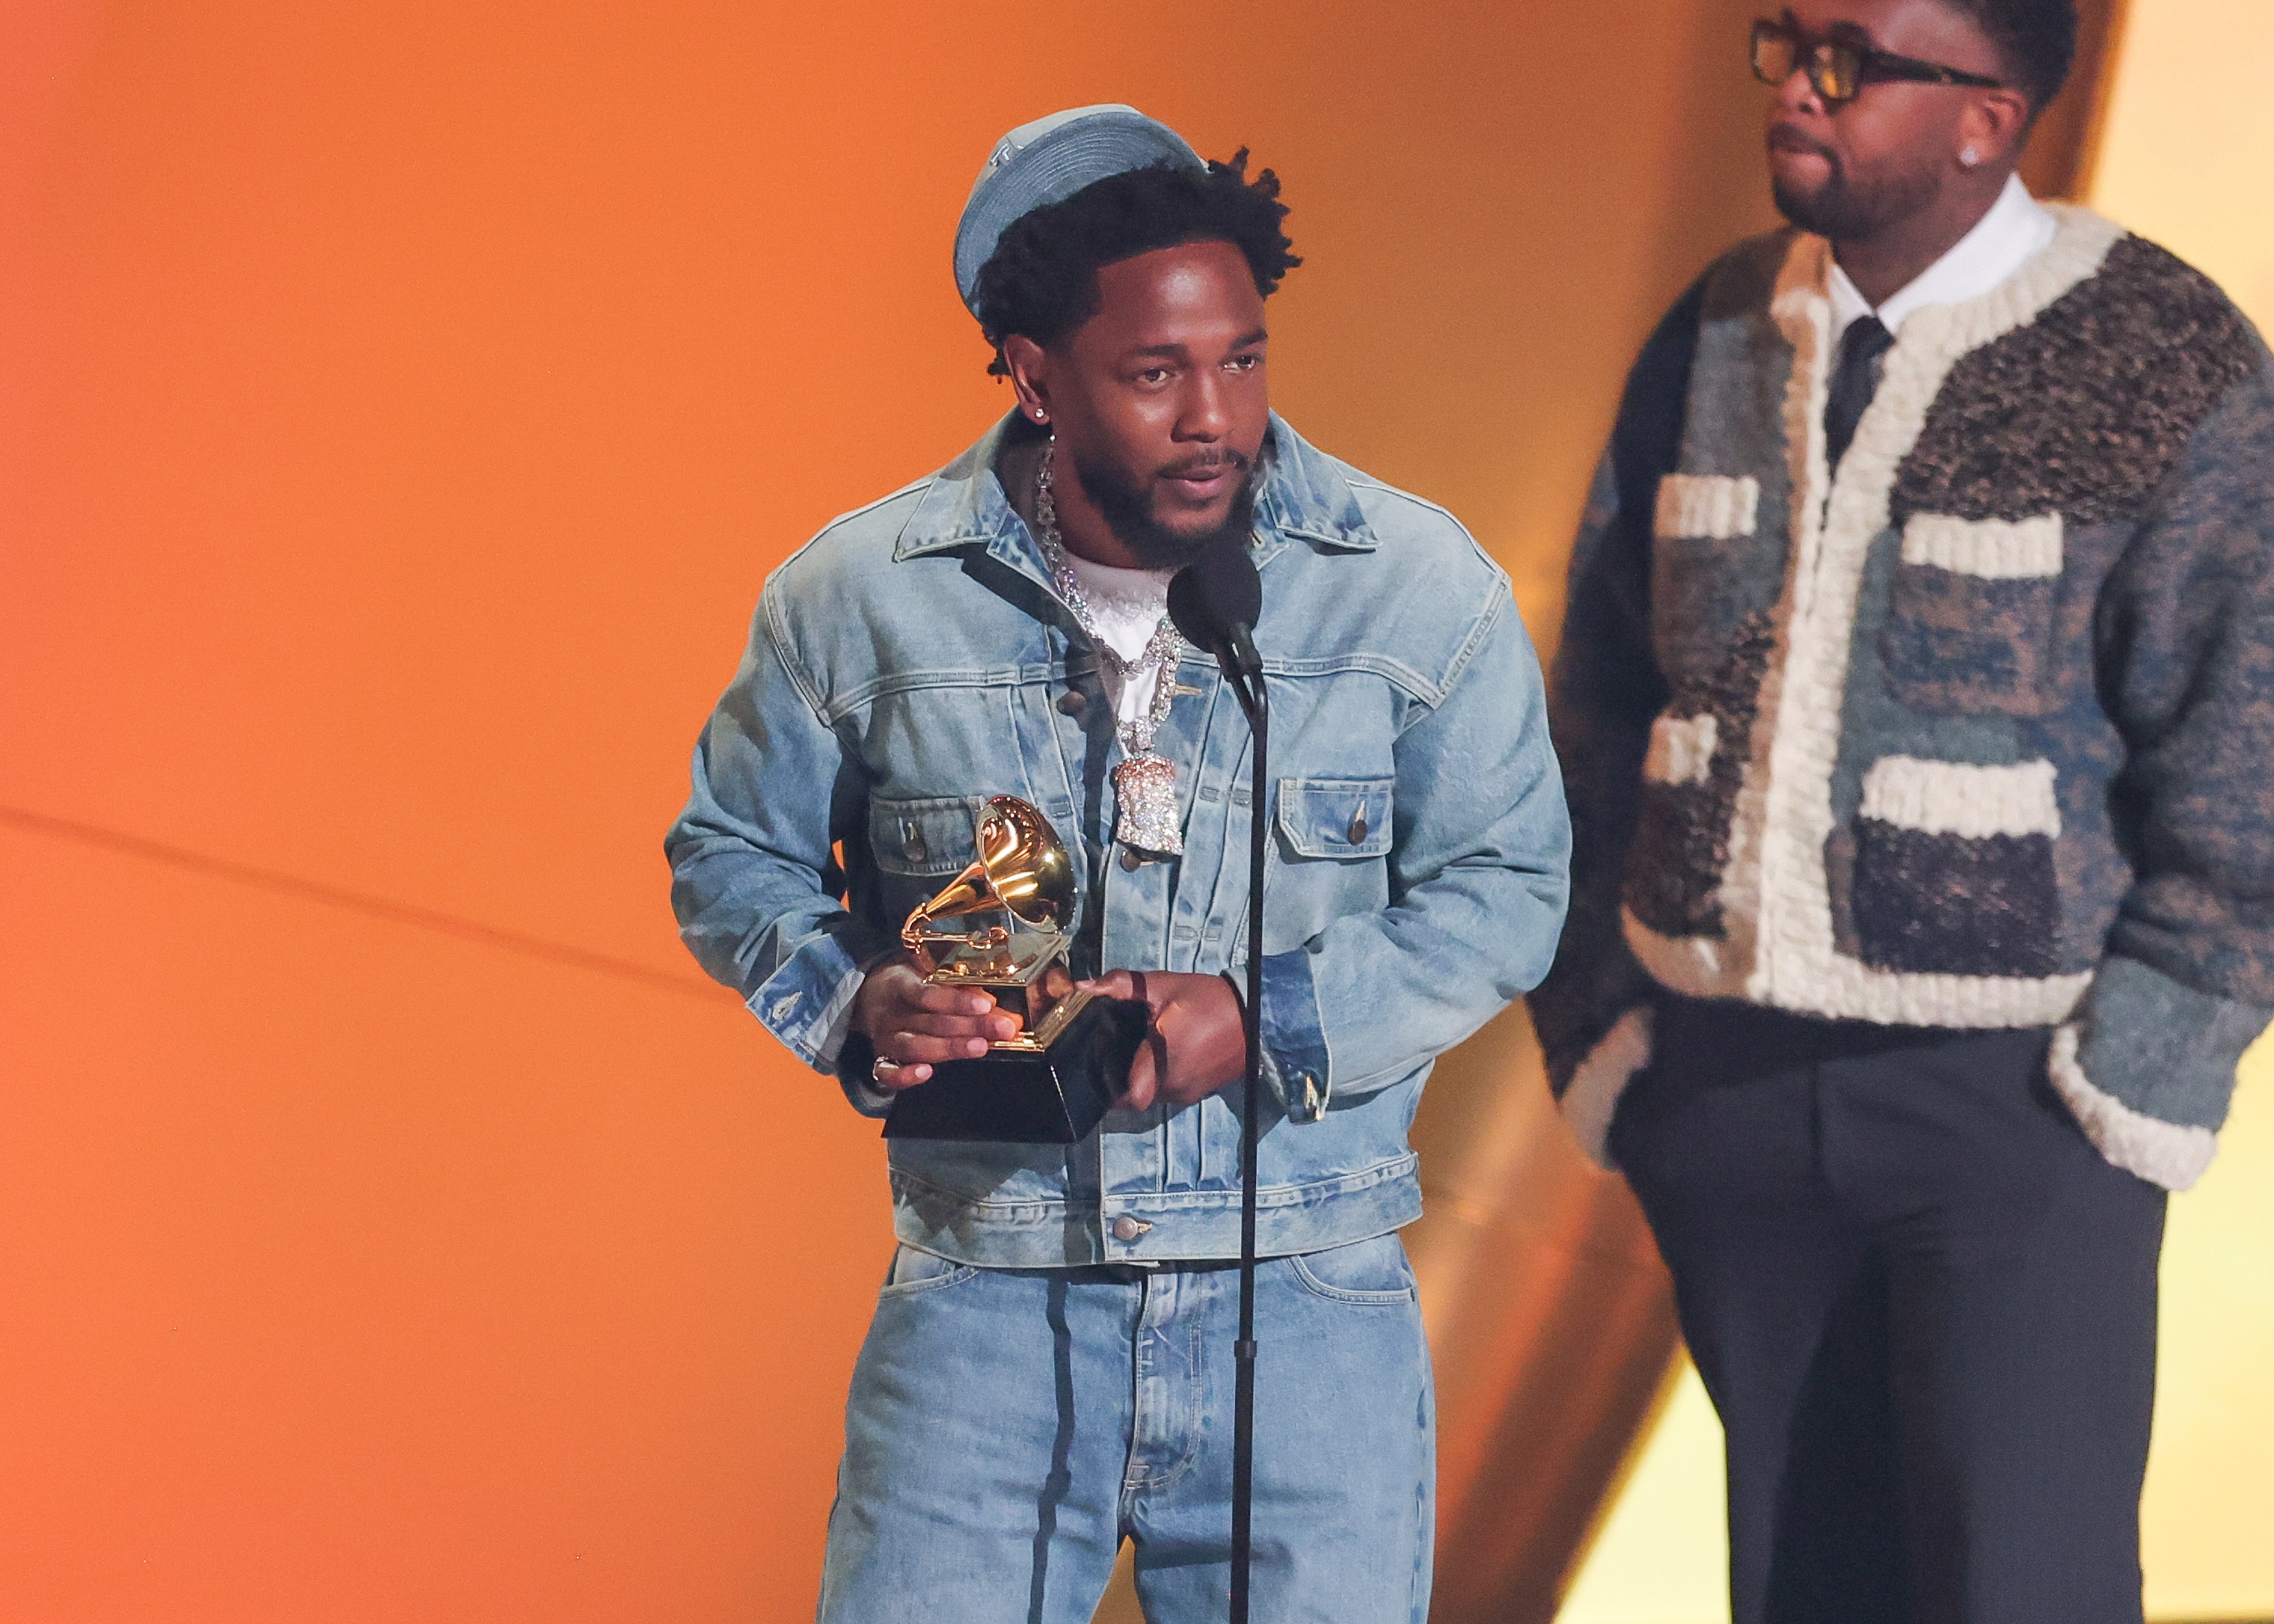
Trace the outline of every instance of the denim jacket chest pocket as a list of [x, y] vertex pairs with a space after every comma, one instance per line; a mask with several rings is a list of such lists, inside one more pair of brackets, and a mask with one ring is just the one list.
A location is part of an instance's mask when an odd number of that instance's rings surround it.
[[1389, 902], [1388, 860], [1392, 844], [1394, 777], [1282, 778], [1277, 786], [1276, 860], [1266, 883], [1269, 906], [1265, 951], [1274, 951], [1306, 940], [1339, 916], [1378, 909]]
[[903, 800], [873, 799], [869, 807], [869, 842], [882, 883], [888, 924], [895, 926], [971, 862], [976, 852], [976, 828], [986, 805], [983, 798], [973, 795]]
[[1385, 857], [1391, 847], [1392, 776], [1352, 778], [1288, 778], [1280, 779], [1277, 819], [1282, 836], [1292, 857], [1344, 861]]

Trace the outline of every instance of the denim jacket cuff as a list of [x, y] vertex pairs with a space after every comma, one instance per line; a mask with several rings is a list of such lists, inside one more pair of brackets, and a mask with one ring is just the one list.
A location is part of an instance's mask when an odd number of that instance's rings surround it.
[[833, 1073], [852, 1106], [863, 1116], [880, 1118], [888, 1114], [896, 1096], [875, 1086], [871, 1076], [877, 1053], [866, 1036], [852, 1028], [852, 1019], [860, 985], [877, 966], [893, 958], [900, 950], [898, 943], [863, 957], [857, 966], [850, 993], [843, 999], [842, 1007], [817, 1049], [824, 1057], [820, 1067]]
[[746, 998], [746, 1006], [774, 1036], [815, 1070], [833, 1073], [849, 1031], [852, 1006], [872, 955], [856, 957], [853, 947], [834, 932], [825, 930], [809, 937]]
[[1263, 957], [1261, 963], [1261, 1005], [1259, 1022], [1266, 1079], [1279, 1094], [1291, 1123], [1315, 1122], [1326, 1110], [1331, 1087], [1329, 1051], [1321, 1026], [1308, 951], [1301, 948]]

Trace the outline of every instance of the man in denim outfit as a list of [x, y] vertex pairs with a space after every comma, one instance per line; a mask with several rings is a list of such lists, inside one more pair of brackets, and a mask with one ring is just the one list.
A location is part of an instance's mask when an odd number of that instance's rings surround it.
[[[1420, 1211], [1408, 1127], [1433, 1058], [1545, 974], [1563, 912], [1568, 831], [1535, 660], [1502, 575], [1449, 515], [1314, 450], [1267, 408], [1264, 298], [1291, 265], [1273, 177], [1201, 161], [1176, 133], [1125, 107], [1061, 112], [1005, 136], [975, 184], [955, 244], [958, 284], [1017, 391], [1018, 409], [947, 468], [832, 524], [767, 582], [744, 662], [699, 744], [691, 801], [667, 841], [684, 940], [771, 1031], [871, 1115], [1003, 1031], [1004, 1018], [968, 989], [926, 988], [897, 951], [900, 922], [972, 857], [976, 811], [995, 793], [1032, 802], [1067, 844], [1081, 887], [1073, 969], [1151, 1005], [1153, 1034], [1102, 1126], [1073, 1147], [893, 1139], [889, 1162], [899, 1249], [854, 1376], [819, 1615], [832, 1621], [1088, 1620], [1126, 1538], [1148, 1619], [1216, 1619], [1226, 1601], [1239, 1183], [1240, 973], [1247, 956], [1249, 730], [1211, 661], [1160, 630], [1166, 576], [1212, 538], [1244, 542], [1261, 572], [1273, 749], [1261, 1024], [1268, 1071], [1261, 1130], [1254, 1586], [1265, 1618], [1421, 1620], [1430, 1584], [1434, 1415], [1425, 1341], [1398, 1230]], [[1167, 801], [1136, 801], [1121, 768], [1140, 758]]]

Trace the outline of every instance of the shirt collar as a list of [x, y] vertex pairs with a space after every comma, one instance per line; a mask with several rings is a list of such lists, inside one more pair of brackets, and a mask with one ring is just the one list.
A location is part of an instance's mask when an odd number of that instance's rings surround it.
[[1958, 243], [1874, 311], [1835, 259], [1830, 273], [1828, 290], [1832, 311], [1832, 336], [1835, 343], [1852, 321], [1874, 314], [1893, 335], [1910, 313], [1924, 307], [1955, 304], [1984, 295], [2019, 270], [2051, 243], [2059, 227], [2056, 217], [2031, 197], [2018, 177], [2010, 175], [1993, 205]]
[[[1013, 417], [1008, 414], [972, 447], [930, 479], [898, 538], [894, 558], [902, 560], [959, 546], [979, 545], [1006, 563], [1047, 584], [1038, 547], [1012, 505], [996, 473], [996, 462]], [[1338, 462], [1309, 445], [1275, 413], [1270, 419], [1272, 457], [1256, 500], [1255, 526], [1259, 565], [1294, 538], [1343, 550], [1372, 551], [1378, 543]]]

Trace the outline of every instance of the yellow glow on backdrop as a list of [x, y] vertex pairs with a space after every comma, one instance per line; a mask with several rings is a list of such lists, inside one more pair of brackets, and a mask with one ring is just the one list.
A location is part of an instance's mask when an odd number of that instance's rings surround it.
[[[2238, 1104], [2214, 1166], [2196, 1189], [2172, 1201], [2165, 1248], [2156, 1434], [2142, 1520], [2149, 1618], [2172, 1620], [2274, 1617], [2274, 1043], [2264, 1040], [2245, 1057]], [[2274, 322], [2274, 102], [2265, 92], [2274, 71], [2274, 8], [2263, 0], [2131, 0], [2090, 199], [2099, 210], [2176, 252], [2218, 280], [2264, 331]], [[1707, 1624], [1728, 1618], [1721, 1429], [1693, 1371], [1684, 1368], [1653, 1434], [1559, 1615], [1563, 1624]]]
[[2094, 204], [2128, 227], [2166, 245], [2219, 282], [2264, 333], [2274, 326], [2274, 8], [2262, 0], [2129, 0], [2129, 13], [2092, 190]]
[[[2143, 1513], [2143, 1553], [2151, 1618], [2232, 1618], [2274, 1616], [2274, 1043], [2263, 1039], [2245, 1059], [2238, 1103], [2218, 1161], [2197, 1189], [2173, 1203], [2166, 1245], [2157, 1428]], [[2266, 90], [2274, 69], [2274, 10], [2263, 0], [2133, 0], [2092, 196], [2104, 213], [2170, 248], [2219, 281], [2264, 332], [2274, 323], [2274, 105]]]

